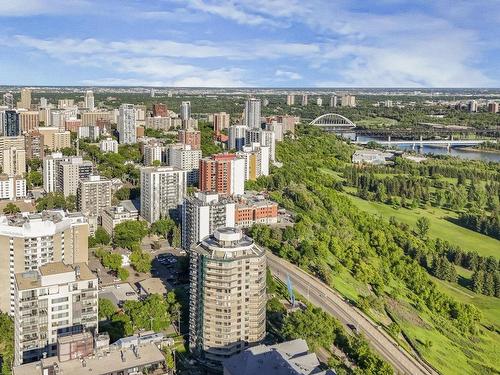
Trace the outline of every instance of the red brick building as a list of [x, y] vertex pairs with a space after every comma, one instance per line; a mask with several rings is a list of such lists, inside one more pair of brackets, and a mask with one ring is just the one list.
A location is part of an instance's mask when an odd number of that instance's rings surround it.
[[167, 108], [165, 104], [157, 103], [158, 104], [153, 104], [153, 117], [168, 117], [168, 112]]
[[182, 129], [184, 130], [179, 130], [178, 137], [178, 141], [181, 143], [190, 145], [192, 150], [197, 150], [201, 148], [201, 132], [197, 130], [188, 130]]
[[199, 190], [205, 192], [216, 192], [222, 194], [230, 195], [232, 193], [231, 184], [232, 162], [235, 158], [235, 154], [216, 154], [209, 158], [204, 158], [200, 160], [199, 183]]

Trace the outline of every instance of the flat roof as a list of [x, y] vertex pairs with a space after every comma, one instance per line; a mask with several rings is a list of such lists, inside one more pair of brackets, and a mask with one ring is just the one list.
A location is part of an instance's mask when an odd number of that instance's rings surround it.
[[153, 278], [148, 278], [141, 281], [137, 283], [144, 291], [149, 294], [166, 294], [168, 291], [163, 281], [159, 278], [155, 278], [151, 277]]
[[86, 263], [78, 263], [71, 265], [64, 264], [63, 262], [52, 262], [41, 266], [37, 271], [31, 271], [15, 274], [15, 278], [18, 290], [32, 289], [41, 287], [41, 276], [48, 276], [63, 273], [75, 272], [75, 267], [80, 266], [80, 277], [77, 281], [97, 279], [97, 276], [94, 275]]
[[[86, 375], [90, 374], [97, 375], [102, 375], [126, 370], [132, 368], [161, 363], [165, 361], [164, 355], [155, 344], [145, 344], [140, 346], [138, 352], [139, 356], [135, 355], [132, 349], [113, 350], [106, 355], [89, 357], [85, 358], [85, 368], [83, 365], [83, 360], [77, 359], [63, 362], [59, 362], [57, 357], [51, 357], [41, 360], [42, 366], [46, 368], [54, 364], [57, 364], [62, 374], [81, 375]], [[13, 375], [42, 375], [42, 369], [39, 362], [34, 362], [24, 365], [14, 367], [13, 371]], [[124, 359], [122, 361], [122, 352]]]

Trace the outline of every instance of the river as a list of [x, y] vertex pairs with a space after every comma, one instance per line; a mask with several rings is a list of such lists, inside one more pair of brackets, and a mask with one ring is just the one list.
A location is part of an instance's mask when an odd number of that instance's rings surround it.
[[[500, 153], [487, 152], [476, 150], [472, 151], [468, 150], [464, 150], [459, 147], [452, 147], [448, 150], [446, 147], [432, 146], [425, 146], [421, 147], [417, 147], [413, 150], [421, 154], [446, 155], [472, 160], [479, 160], [489, 162], [500, 162]], [[367, 141], [388, 140], [386, 139], [360, 135], [358, 138], [359, 141]], [[402, 150], [409, 151], [412, 151], [412, 146], [394, 146]], [[347, 138], [353, 140], [356, 138], [354, 133], [343, 135]]]

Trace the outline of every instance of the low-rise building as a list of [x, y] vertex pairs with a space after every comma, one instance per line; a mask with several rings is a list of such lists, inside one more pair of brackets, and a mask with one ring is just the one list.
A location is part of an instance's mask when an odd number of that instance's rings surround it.
[[116, 226], [117, 225], [122, 222], [132, 220], [137, 220], [139, 216], [139, 212], [138, 210], [131, 201], [121, 201], [117, 206], [107, 207], [102, 210], [101, 219], [101, 224], [103, 228], [109, 235], [113, 235], [113, 231]]
[[105, 153], [118, 153], [118, 144], [117, 140], [114, 139], [109, 137], [104, 140], [101, 140], [99, 144], [100, 148], [101, 151]]
[[57, 352], [57, 337], [70, 333], [78, 333], [84, 330], [96, 331], [98, 323], [98, 279], [90, 270], [85, 262], [72, 265], [68, 265], [61, 262], [44, 264], [37, 270], [15, 274], [15, 346], [15, 366], [39, 360], [45, 356], [54, 356]]
[[386, 164], [388, 159], [392, 158], [393, 154], [389, 152], [385, 152], [377, 150], [365, 149], [361, 149], [363, 150], [358, 150], [353, 154], [352, 159], [352, 163], [357, 164]]
[[249, 227], [255, 224], [276, 224], [278, 221], [278, 205], [277, 203], [264, 198], [263, 196], [248, 196], [244, 195], [244, 196], [239, 197], [235, 207], [235, 225], [242, 228]]

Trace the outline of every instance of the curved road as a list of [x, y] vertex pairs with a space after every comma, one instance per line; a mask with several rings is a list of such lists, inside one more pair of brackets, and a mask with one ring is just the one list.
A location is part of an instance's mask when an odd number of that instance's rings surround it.
[[348, 303], [338, 294], [319, 280], [292, 264], [278, 257], [267, 251], [268, 266], [273, 274], [281, 280], [286, 283], [289, 276], [295, 290], [304, 296], [312, 303], [339, 319], [345, 325], [349, 324], [355, 326], [359, 332], [361, 332], [371, 345], [385, 360], [391, 364], [397, 373], [413, 375], [434, 375], [438, 373], [427, 365], [418, 360], [399, 346], [386, 332], [379, 328], [367, 317], [358, 310]]

